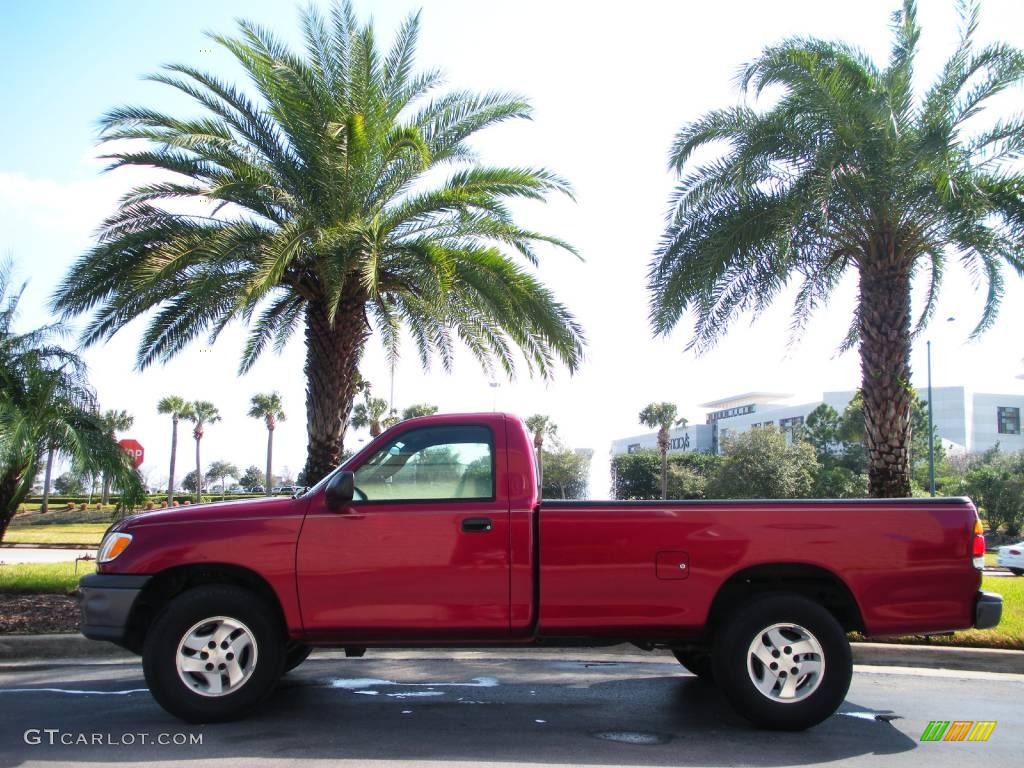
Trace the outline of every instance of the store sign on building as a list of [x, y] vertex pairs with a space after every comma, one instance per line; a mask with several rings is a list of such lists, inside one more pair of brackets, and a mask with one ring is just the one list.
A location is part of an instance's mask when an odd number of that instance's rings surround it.
[[669, 450], [688, 450], [690, 446], [690, 437], [688, 433], [680, 437], [670, 439]]

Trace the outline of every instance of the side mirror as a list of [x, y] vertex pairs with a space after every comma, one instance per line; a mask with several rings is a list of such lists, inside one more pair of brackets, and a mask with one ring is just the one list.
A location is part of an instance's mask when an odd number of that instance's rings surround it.
[[337, 509], [352, 501], [354, 497], [354, 474], [350, 471], [340, 471], [329, 482], [325, 490], [325, 498], [326, 504], [329, 509]]

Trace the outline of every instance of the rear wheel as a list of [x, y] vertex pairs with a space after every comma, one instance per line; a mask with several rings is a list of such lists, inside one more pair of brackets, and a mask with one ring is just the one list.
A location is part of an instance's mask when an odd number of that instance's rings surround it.
[[783, 730], [803, 730], [819, 723], [834, 713], [845, 698], [852, 675], [852, 658], [849, 644], [842, 628], [833, 616], [819, 604], [797, 595], [772, 594], [758, 597], [738, 608], [717, 632], [713, 655], [713, 667], [715, 678], [724, 695], [737, 712], [758, 726]]
[[714, 682], [714, 675], [711, 654], [707, 652], [673, 650], [673, 654], [679, 663], [702, 681], [710, 684]]
[[148, 630], [143, 651], [143, 670], [147, 684], [156, 701], [168, 712], [188, 722], [213, 722], [234, 719], [245, 713], [270, 693], [283, 671], [284, 654], [283, 631], [273, 613], [263, 600], [247, 590], [231, 585], [205, 585], [185, 591], [170, 602]]

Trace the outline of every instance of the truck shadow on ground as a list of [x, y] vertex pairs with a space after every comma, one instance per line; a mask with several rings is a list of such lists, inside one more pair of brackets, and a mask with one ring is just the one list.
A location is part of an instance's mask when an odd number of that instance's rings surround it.
[[[24, 761], [102, 761], [132, 763], [156, 760], [235, 760], [239, 766], [259, 758], [438, 761], [476, 763], [497, 761], [556, 764], [733, 765], [781, 766], [824, 763], [867, 755], [891, 755], [915, 749], [915, 742], [890, 723], [852, 701], [819, 726], [800, 734], [756, 730], [732, 713], [715, 689], [665, 663], [439, 660], [402, 662], [365, 660], [311, 661], [284, 679], [273, 697], [244, 721], [188, 727], [163, 712], [146, 692], [60, 701], [36, 693], [20, 696], [18, 713], [8, 719], [0, 749], [0, 766], [18, 766]], [[201, 746], [102, 746], [24, 745], [21, 730], [30, 727], [58, 727], [67, 732], [202, 734]], [[130, 689], [145, 687], [136, 672], [131, 679], [63, 684], [69, 688]]]

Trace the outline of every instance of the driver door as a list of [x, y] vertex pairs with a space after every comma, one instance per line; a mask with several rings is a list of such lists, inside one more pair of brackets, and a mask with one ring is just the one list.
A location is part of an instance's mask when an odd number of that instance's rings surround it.
[[304, 626], [308, 634], [339, 639], [405, 640], [432, 637], [456, 640], [504, 636], [509, 633], [509, 510], [506, 495], [496, 491], [507, 472], [497, 464], [504, 454], [495, 450], [505, 442], [503, 421], [482, 425], [437, 425], [413, 427], [393, 437], [355, 470], [355, 499], [341, 508], [328, 509], [323, 491], [311, 498], [297, 550], [297, 580]]

